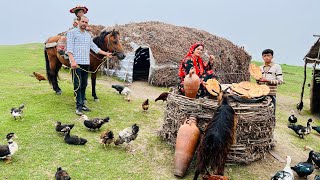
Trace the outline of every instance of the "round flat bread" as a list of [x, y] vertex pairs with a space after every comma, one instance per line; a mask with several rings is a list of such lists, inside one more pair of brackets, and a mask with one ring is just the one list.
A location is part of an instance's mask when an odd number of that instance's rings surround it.
[[260, 85], [260, 87], [262, 90], [264, 96], [268, 95], [270, 92], [270, 88], [268, 86], [264, 84], [265, 85]]
[[245, 97], [249, 98], [248, 90], [245, 89], [239, 86], [239, 84], [233, 83], [231, 89], [235, 92]]
[[262, 78], [262, 73], [260, 69], [260, 67], [258, 67], [258, 66], [254, 64], [250, 64], [249, 69], [250, 75], [253, 76], [254, 79], [258, 80]]
[[249, 96], [252, 98], [261, 97], [263, 95], [263, 91], [262, 90], [259, 86], [259, 85], [255, 88], [253, 88], [248, 91]]
[[221, 91], [221, 87], [219, 82], [215, 79], [210, 79], [206, 81], [206, 88], [210, 94], [214, 96], [218, 96], [218, 93], [222, 92]]
[[245, 89], [248, 90], [253, 89], [251, 88], [256, 88], [257, 86], [257, 84], [249, 81], [242, 81], [244, 82], [240, 82], [239, 85], [240, 87]]

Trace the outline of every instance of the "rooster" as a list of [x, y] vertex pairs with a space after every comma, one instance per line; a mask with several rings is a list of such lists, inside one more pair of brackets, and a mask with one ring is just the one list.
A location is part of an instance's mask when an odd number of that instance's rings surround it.
[[35, 72], [33, 72], [33, 73], [37, 80], [39, 80], [39, 82], [42, 80], [47, 80], [42, 74]]
[[16, 117], [20, 117], [20, 120], [23, 113], [23, 110], [21, 110], [25, 107], [24, 104], [22, 104], [17, 108], [11, 108], [10, 114], [11, 112], [11, 114], [14, 118], [16, 121]]
[[224, 96], [222, 100], [221, 104], [217, 109], [212, 119], [208, 124], [198, 148], [197, 160], [196, 169], [194, 177], [194, 180], [197, 180], [201, 172], [205, 170], [209, 173], [208, 169], [212, 169], [215, 174], [223, 176], [224, 174], [224, 166], [226, 162], [227, 156], [228, 153], [233, 141], [234, 129], [234, 125], [235, 113], [233, 109], [228, 103], [228, 97]]
[[82, 115], [81, 118], [84, 119], [84, 125], [90, 130], [100, 129], [103, 124], [107, 122], [109, 122], [110, 118], [109, 117], [103, 118], [105, 119], [99, 118], [95, 118], [91, 120], [90, 121], [86, 115]]
[[149, 100], [148, 99], [146, 100], [142, 103], [142, 107], [144, 111], [147, 111], [149, 107]]
[[112, 131], [108, 130], [107, 130], [103, 132], [102, 132], [100, 136], [101, 144], [103, 144], [106, 149], [106, 144], [108, 144], [108, 145], [112, 143], [114, 140], [114, 135]]
[[55, 174], [55, 179], [58, 180], [70, 180], [71, 178], [65, 170], [61, 170], [63, 169], [60, 167], [59, 168], [58, 166], [57, 171]]
[[160, 94], [159, 97], [158, 96], [155, 100], [156, 103], [159, 99], [160, 100], [164, 101], [162, 102], [167, 101], [167, 98], [169, 94], [169, 92], [164, 92]]
[[132, 126], [125, 129], [123, 131], [119, 132], [119, 136], [118, 139], [113, 143], [116, 145], [123, 144], [125, 142], [128, 144], [132, 141], [136, 139], [138, 135], [139, 130], [139, 126], [136, 124], [132, 125]]

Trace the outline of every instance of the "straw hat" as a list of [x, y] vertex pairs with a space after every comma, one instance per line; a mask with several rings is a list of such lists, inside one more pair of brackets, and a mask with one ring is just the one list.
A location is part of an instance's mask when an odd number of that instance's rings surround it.
[[70, 9], [70, 13], [74, 13], [79, 10], [83, 10], [84, 12], [84, 14], [86, 14], [88, 10], [88, 8], [87, 7], [78, 5], [79, 6], [73, 7], [75, 8]]

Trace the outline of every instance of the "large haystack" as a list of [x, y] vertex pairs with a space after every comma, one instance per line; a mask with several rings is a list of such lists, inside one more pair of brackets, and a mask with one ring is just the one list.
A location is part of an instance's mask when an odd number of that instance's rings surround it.
[[[223, 38], [218, 37], [203, 30], [199, 30], [194, 28], [182, 27], [164, 23], [151, 21], [152, 22], [133, 23], [122, 25], [118, 25], [104, 28], [107, 30], [117, 29], [121, 34], [121, 39], [126, 51], [132, 52], [137, 50], [132, 48], [132, 42], [140, 46], [149, 47], [152, 53], [155, 62], [150, 62], [149, 75], [147, 80], [153, 85], [164, 86], [169, 86], [176, 85], [178, 81], [177, 74], [179, 64], [181, 60], [188, 51], [191, 45], [196, 42], [203, 42], [208, 53], [216, 56], [215, 67], [214, 67], [216, 74], [221, 78], [220, 83], [227, 83], [244, 81], [249, 79], [248, 68], [250, 63], [251, 57], [248, 53], [241, 48], [235, 45], [231, 42]], [[203, 56], [204, 60], [208, 60], [207, 56]], [[152, 61], [152, 57], [146, 60]], [[133, 74], [135, 74], [135, 68], [133, 68]], [[137, 69], [141, 73], [142, 69]], [[136, 64], [137, 59], [135, 61]]]

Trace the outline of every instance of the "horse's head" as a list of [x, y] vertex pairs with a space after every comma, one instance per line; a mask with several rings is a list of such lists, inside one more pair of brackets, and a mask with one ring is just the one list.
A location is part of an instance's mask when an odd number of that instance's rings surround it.
[[125, 58], [124, 50], [122, 45], [120, 41], [120, 33], [118, 31], [114, 30], [111, 31], [111, 32], [104, 37], [104, 42], [106, 43], [106, 47], [108, 51], [113, 53], [113, 55], [118, 57], [121, 60]]

